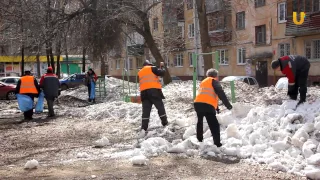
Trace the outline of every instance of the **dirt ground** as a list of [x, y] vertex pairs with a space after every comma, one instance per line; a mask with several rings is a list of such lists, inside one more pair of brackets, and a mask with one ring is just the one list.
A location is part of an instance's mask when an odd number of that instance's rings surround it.
[[[134, 144], [136, 132], [135, 130], [140, 124], [132, 124], [122, 121], [111, 120], [105, 121], [68, 118], [60, 114], [56, 119], [46, 119], [45, 114], [35, 115], [34, 122], [21, 122], [22, 114], [9, 108], [1, 108], [0, 113], [0, 180], [39, 179], [67, 179], [133, 179], [188, 179], [192, 180], [201, 179], [305, 179], [304, 177], [300, 177], [290, 174], [268, 170], [262, 165], [249, 165], [237, 159], [208, 159], [197, 157], [186, 157], [176, 154], [166, 154], [155, 158], [151, 158], [146, 166], [133, 166], [128, 159], [112, 158], [102, 155], [107, 153], [120, 152], [127, 150]], [[94, 148], [91, 143], [102, 136], [106, 136], [110, 141], [112, 145], [101, 149]], [[40, 165], [37, 170], [24, 170], [24, 164], [30, 159], [35, 159], [39, 161]], [[86, 152], [91, 156], [87, 158], [77, 158], [78, 152]], [[111, 131], [111, 129], [118, 129], [122, 131]], [[59, 106], [60, 109], [63, 113], [63, 108]]]

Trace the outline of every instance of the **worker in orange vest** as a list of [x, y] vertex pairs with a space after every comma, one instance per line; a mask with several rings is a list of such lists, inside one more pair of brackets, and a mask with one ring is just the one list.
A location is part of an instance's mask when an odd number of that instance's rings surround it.
[[194, 107], [197, 114], [198, 119], [197, 126], [197, 137], [198, 141], [203, 142], [203, 118], [206, 117], [207, 122], [212, 135], [214, 144], [218, 147], [222, 146], [220, 139], [220, 126], [216, 117], [216, 113], [219, 113], [218, 104], [220, 98], [224, 104], [230, 111], [232, 108], [232, 106], [228, 100], [218, 80], [218, 71], [214, 69], [209, 69], [206, 74], [207, 78], [202, 81], [199, 88], [198, 93], [194, 101]]
[[168, 124], [167, 117], [164, 105], [162, 99], [166, 99], [165, 98], [162, 92], [162, 86], [160, 80], [158, 76], [159, 76], [163, 77], [165, 74], [165, 70], [163, 61], [162, 63], [161, 61], [160, 68], [158, 68], [152, 64], [147, 60], [146, 60], [143, 65], [144, 67], [138, 72], [140, 87], [140, 95], [142, 103], [142, 120], [141, 131], [139, 134], [139, 138], [141, 138], [145, 136], [147, 131], [150, 117], [150, 113], [154, 104], [156, 108], [157, 108], [159, 117], [160, 117], [162, 125], [167, 126]]
[[[34, 97], [38, 97], [40, 90], [37, 80], [31, 75], [31, 71], [30, 70], [26, 70], [25, 73], [25, 75], [21, 77], [17, 84], [16, 89], [16, 94], [21, 94], [29, 96], [33, 101], [34, 99]], [[33, 109], [30, 110], [25, 112], [24, 113], [24, 120], [32, 120], [33, 113]]]

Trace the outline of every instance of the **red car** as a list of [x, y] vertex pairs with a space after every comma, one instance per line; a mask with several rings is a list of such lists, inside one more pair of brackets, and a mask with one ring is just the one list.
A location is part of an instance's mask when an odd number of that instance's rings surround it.
[[15, 91], [16, 85], [7, 84], [2, 82], [0, 82], [0, 99], [3, 99], [12, 100], [16, 99], [16, 96]]

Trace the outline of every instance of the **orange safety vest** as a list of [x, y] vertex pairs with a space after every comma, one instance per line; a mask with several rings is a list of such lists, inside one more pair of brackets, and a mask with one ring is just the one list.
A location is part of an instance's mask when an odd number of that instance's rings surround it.
[[34, 77], [32, 76], [23, 76], [23, 78], [22, 76], [20, 80], [21, 82], [20, 89], [19, 93], [22, 94], [28, 94], [28, 93], [32, 94], [36, 94], [38, 93], [37, 89], [34, 84]]
[[208, 77], [202, 81], [200, 85], [200, 87], [198, 91], [198, 95], [196, 97], [194, 101], [196, 103], [204, 103], [208, 104], [212, 106], [216, 109], [217, 109], [218, 105], [219, 98], [218, 97], [214, 90], [213, 85], [212, 87], [212, 82], [213, 80], [217, 80], [216, 78]]
[[145, 66], [138, 72], [140, 87], [140, 91], [141, 91], [154, 88], [157, 89], [161, 89], [162, 87], [159, 79], [152, 71], [152, 66]]

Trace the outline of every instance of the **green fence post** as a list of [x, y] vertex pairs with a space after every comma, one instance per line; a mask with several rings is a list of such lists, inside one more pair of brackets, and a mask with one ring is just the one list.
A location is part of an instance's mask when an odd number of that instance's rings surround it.
[[99, 93], [100, 99], [102, 97], [101, 94], [101, 79], [99, 79]]
[[105, 81], [103, 81], [104, 83], [103, 82], [104, 86], [104, 95], [106, 98], [106, 81], [105, 76], [103, 80]]
[[135, 95], [136, 93], [136, 98], [137, 100], [138, 90], [138, 73], [136, 73], [136, 88]]
[[197, 98], [196, 97], [196, 89], [197, 73], [197, 64], [196, 57], [197, 59], [197, 54], [193, 53], [192, 55], [193, 69], [193, 99]]
[[124, 80], [124, 70], [122, 70], [122, 78], [123, 84], [122, 82], [123, 85], [122, 86], [123, 98], [124, 102], [126, 100], [125, 91], [124, 83], [125, 85]]
[[235, 85], [234, 81], [231, 81], [230, 83], [231, 89], [232, 103], [235, 103], [236, 102], [235, 93]]
[[217, 50], [215, 53], [215, 66], [216, 70], [219, 70], [219, 53]]

